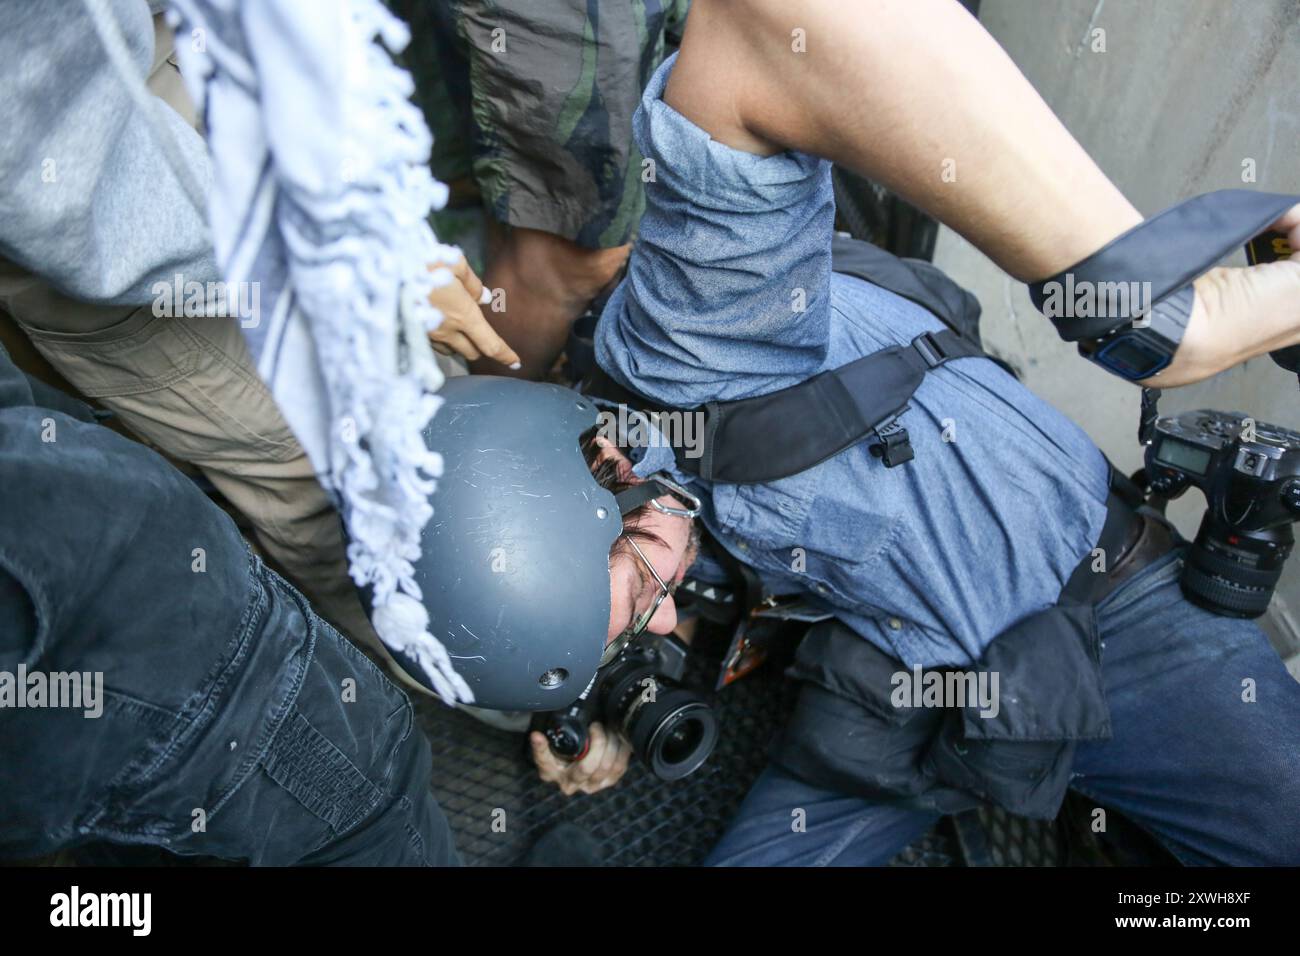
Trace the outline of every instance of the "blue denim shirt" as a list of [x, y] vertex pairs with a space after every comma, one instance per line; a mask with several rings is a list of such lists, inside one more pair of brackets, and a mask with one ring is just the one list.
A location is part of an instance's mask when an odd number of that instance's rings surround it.
[[[901, 419], [915, 450], [915, 461], [889, 470], [862, 443], [801, 474], [759, 485], [692, 482], [704, 502], [703, 521], [716, 538], [778, 593], [806, 592], [867, 639], [912, 667], [972, 663], [992, 639], [1025, 616], [1054, 603], [1071, 571], [1096, 543], [1104, 521], [1108, 482], [1105, 458], [1080, 429], [986, 358], [953, 361], [928, 374]], [[792, 151], [764, 158], [719, 144], [661, 100], [675, 57], [665, 62], [650, 81], [634, 119], [634, 140], [653, 170], [639, 236], [626, 277], [608, 304], [596, 332], [597, 361], [622, 384], [666, 405], [684, 407], [772, 392], [943, 325], [927, 310], [859, 279], [830, 273], [834, 206], [828, 162]], [[651, 447], [637, 467], [643, 473], [665, 467], [675, 472], [670, 449]]]

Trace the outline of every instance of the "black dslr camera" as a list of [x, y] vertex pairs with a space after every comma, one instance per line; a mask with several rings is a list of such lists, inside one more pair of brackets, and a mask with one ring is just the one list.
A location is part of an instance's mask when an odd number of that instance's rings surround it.
[[533, 727], [544, 733], [554, 754], [574, 761], [584, 756], [589, 745], [589, 725], [598, 719], [610, 732], [619, 731], [631, 742], [635, 755], [663, 780], [678, 780], [697, 770], [710, 756], [717, 741], [718, 727], [714, 710], [703, 696], [681, 685], [688, 648], [673, 637], [662, 636], [630, 644], [615, 658], [599, 670], [582, 696], [567, 709], [535, 715]]
[[1180, 584], [1188, 599], [1222, 616], [1256, 618], [1265, 612], [1294, 541], [1292, 525], [1300, 516], [1300, 433], [1233, 413], [1204, 410], [1157, 418], [1145, 456], [1146, 483], [1155, 505], [1180, 496], [1191, 484], [1203, 490], [1208, 506], [1192, 546], [1188, 549]]

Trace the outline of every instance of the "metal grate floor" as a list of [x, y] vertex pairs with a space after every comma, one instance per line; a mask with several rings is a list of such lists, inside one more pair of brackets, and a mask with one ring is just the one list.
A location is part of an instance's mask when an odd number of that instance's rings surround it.
[[[431, 743], [434, 762], [434, 792], [453, 829], [462, 858], [471, 866], [515, 865], [540, 835], [562, 821], [582, 827], [599, 842], [605, 866], [687, 866], [702, 863], [766, 762], [766, 746], [793, 703], [793, 688], [775, 668], [764, 668], [722, 692], [715, 701], [720, 725], [720, 739], [711, 760], [692, 776], [669, 784], [658, 780], [635, 759], [621, 784], [597, 794], [568, 797], [536, 777], [524, 735], [494, 729], [463, 713], [426, 700], [418, 705], [419, 720]], [[962, 844], [952, 821], [945, 821], [892, 861], [900, 866], [955, 866], [963, 862]], [[988, 842], [997, 845], [997, 838], [1019, 840], [1020, 849], [998, 853], [998, 862], [1050, 864], [1056, 856], [1043, 850], [1051, 841], [1037, 839], [1038, 823], [1016, 820], [1001, 826]]]
[[434, 762], [433, 790], [454, 831], [462, 857], [471, 865], [510, 865], [516, 863], [538, 837], [557, 823], [570, 822], [585, 829], [600, 843], [605, 865], [692, 865], [701, 862], [765, 764], [765, 747], [793, 700], [780, 675], [758, 673], [726, 690], [715, 699], [721, 734], [712, 758], [696, 773], [677, 782], [662, 782], [635, 759], [620, 784], [596, 794], [565, 797], [556, 787], [538, 780], [523, 734], [501, 731], [433, 701], [422, 701], [418, 708], [420, 722], [431, 742]]

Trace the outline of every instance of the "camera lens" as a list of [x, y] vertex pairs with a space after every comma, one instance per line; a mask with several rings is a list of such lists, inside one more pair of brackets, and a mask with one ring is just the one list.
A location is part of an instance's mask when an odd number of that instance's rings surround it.
[[704, 735], [703, 723], [697, 719], [688, 719], [680, 722], [667, 733], [660, 749], [665, 762], [674, 765], [679, 765], [685, 762], [697, 751]]
[[1232, 617], [1253, 618], [1261, 616], [1267, 609], [1280, 574], [1280, 568], [1274, 571], [1260, 571], [1224, 557], [1198, 543], [1188, 550], [1181, 583], [1184, 592], [1193, 603], [1219, 614]]
[[636, 754], [661, 780], [681, 779], [698, 769], [710, 756], [717, 741], [718, 729], [715, 715], [711, 707], [701, 695], [671, 683], [660, 675], [641, 671], [610, 695], [610, 718], [620, 726], [632, 745]]
[[1184, 594], [1194, 603], [1215, 613], [1231, 617], [1256, 618], [1265, 613], [1281, 575], [1283, 563], [1290, 550], [1290, 526], [1250, 535], [1221, 528], [1208, 513], [1192, 546], [1187, 550], [1180, 582]]
[[674, 699], [667, 711], [657, 723], [646, 720], [648, 735], [643, 732], [636, 736], [649, 737], [637, 750], [657, 776], [665, 780], [681, 779], [698, 769], [710, 756], [717, 740], [717, 727], [715, 715], [707, 703], [691, 692], [679, 689], [668, 694]]

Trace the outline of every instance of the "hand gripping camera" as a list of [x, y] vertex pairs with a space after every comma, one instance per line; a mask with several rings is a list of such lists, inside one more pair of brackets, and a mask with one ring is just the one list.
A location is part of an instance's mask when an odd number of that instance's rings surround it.
[[688, 649], [676, 639], [666, 636], [629, 645], [613, 660], [599, 669], [589, 688], [574, 704], [563, 710], [535, 715], [533, 727], [542, 731], [555, 755], [575, 761], [585, 755], [589, 744], [589, 724], [598, 719], [608, 730], [621, 732], [631, 743], [636, 756], [662, 780], [678, 780], [697, 770], [710, 757], [719, 736], [715, 712], [704, 697], [680, 684]]
[[1293, 524], [1300, 516], [1300, 433], [1234, 413], [1200, 410], [1156, 419], [1145, 455], [1146, 482], [1155, 505], [1177, 497], [1194, 485], [1204, 493], [1208, 505], [1194, 542], [1188, 550], [1180, 583], [1187, 598], [1200, 606], [1228, 617], [1256, 618], [1265, 612], [1294, 543]]

